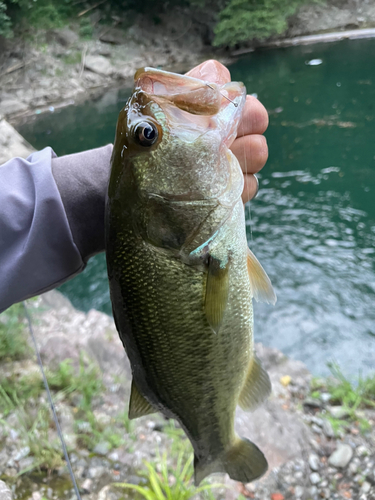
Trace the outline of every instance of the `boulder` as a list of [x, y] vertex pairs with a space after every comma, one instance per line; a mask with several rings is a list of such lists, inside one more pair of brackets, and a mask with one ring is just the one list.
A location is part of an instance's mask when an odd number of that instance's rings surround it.
[[85, 60], [85, 68], [95, 73], [106, 76], [110, 76], [114, 71], [114, 69], [111, 64], [109, 60], [103, 56], [99, 55], [88, 55]]
[[48, 41], [54, 40], [64, 47], [68, 47], [72, 45], [77, 42], [79, 38], [78, 34], [68, 28], [63, 28], [61, 29], [57, 29], [50, 31], [47, 37]]
[[116, 45], [120, 45], [125, 43], [126, 41], [126, 36], [124, 31], [118, 28], [112, 28], [108, 30], [107, 30], [102, 34], [99, 36], [99, 40], [105, 43], [108, 43]]
[[9, 115], [17, 113], [24, 111], [28, 108], [28, 105], [24, 102], [18, 99], [11, 98], [7, 98], [0, 101], [0, 114], [7, 115]]
[[3, 500], [12, 500], [12, 496], [11, 491], [6, 484], [6, 483], [0, 480], [0, 499]]

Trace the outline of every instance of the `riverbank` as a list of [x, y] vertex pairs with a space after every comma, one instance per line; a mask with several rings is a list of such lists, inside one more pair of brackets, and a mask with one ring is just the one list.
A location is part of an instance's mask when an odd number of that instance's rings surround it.
[[[70, 105], [103, 93], [108, 87], [131, 87], [133, 74], [139, 67], [148, 66], [161, 67], [176, 71], [185, 71], [204, 60], [213, 57], [224, 63], [233, 62], [237, 56], [260, 47], [273, 47], [309, 43], [316, 43], [360, 36], [374, 36], [375, 18], [375, 6], [364, 0], [329, 1], [326, 5], [316, 4], [302, 7], [298, 13], [289, 19], [289, 27], [284, 34], [261, 43], [254, 41], [244, 48], [228, 51], [215, 49], [208, 45], [203, 27], [191, 19], [188, 12], [170, 12], [162, 16], [158, 24], [144, 16], [139, 16], [136, 23], [125, 32], [115, 26], [102, 28], [90, 39], [80, 37], [79, 24], [72, 22], [69, 27], [52, 30], [41, 30], [30, 40], [15, 39], [6, 43], [0, 50], [0, 113], [13, 123], [28, 119], [43, 112], [52, 112], [59, 107]], [[89, 20], [94, 26], [97, 20], [93, 11]]]
[[[168, 480], [172, 485], [176, 478], [176, 462], [182, 453], [187, 461], [191, 450], [181, 429], [156, 414], [131, 422], [126, 418], [131, 379], [130, 367], [111, 317], [94, 310], [86, 314], [74, 309], [65, 297], [54, 290], [28, 303], [36, 336], [53, 392], [62, 429], [71, 454], [73, 469], [85, 500], [120, 500], [125, 492], [114, 483], [149, 484], [144, 461], [148, 461], [158, 472], [163, 463], [169, 467]], [[252, 498], [260, 500], [343, 498], [370, 500], [375, 499], [375, 409], [364, 406], [353, 410], [338, 400], [336, 387], [341, 383], [313, 377], [301, 362], [286, 358], [280, 351], [257, 344], [257, 352], [272, 380], [273, 392], [268, 401], [253, 413], [237, 412], [236, 421], [237, 431], [253, 440], [264, 451], [269, 463], [269, 473], [261, 480], [245, 485], [217, 476], [212, 479], [215, 483], [224, 481], [226, 488], [213, 491], [215, 498], [225, 500]], [[1, 386], [8, 396], [1, 395], [2, 416], [0, 420], [0, 478], [13, 490], [13, 500], [37, 500], [42, 498], [68, 500], [74, 496], [41, 382], [39, 369], [30, 350], [23, 360], [2, 360], [0, 371]]]

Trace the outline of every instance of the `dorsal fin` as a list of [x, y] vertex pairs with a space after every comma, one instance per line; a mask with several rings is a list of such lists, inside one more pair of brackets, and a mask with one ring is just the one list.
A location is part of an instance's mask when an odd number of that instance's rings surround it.
[[249, 278], [253, 296], [257, 301], [262, 302], [270, 303], [274, 305], [276, 302], [277, 298], [271, 283], [270, 279], [257, 259], [248, 247], [247, 266]]

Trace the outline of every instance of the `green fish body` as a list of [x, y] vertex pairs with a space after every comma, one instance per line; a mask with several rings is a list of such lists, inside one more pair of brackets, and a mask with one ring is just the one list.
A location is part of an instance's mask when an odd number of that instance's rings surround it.
[[243, 179], [241, 168], [229, 147], [235, 136], [246, 94], [244, 85], [235, 83], [219, 86], [188, 77], [149, 68], [136, 72], [134, 92], [119, 116], [113, 153], [107, 205], [107, 259], [112, 305], [117, 328], [131, 363], [133, 378], [129, 417], [134, 418], [158, 411], [179, 421], [193, 445], [195, 457], [195, 484], [212, 472], [227, 472], [231, 478], [245, 483], [260, 477], [267, 469], [267, 461], [256, 445], [237, 436], [234, 430], [234, 417], [237, 404], [252, 410], [268, 397], [271, 382], [254, 354], [252, 297], [274, 302], [275, 296], [268, 278], [247, 245], [243, 204], [241, 198]]

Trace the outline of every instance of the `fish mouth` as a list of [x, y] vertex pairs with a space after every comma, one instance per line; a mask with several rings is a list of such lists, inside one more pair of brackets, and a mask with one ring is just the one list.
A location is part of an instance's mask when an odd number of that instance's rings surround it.
[[236, 135], [237, 126], [245, 102], [246, 90], [242, 83], [232, 82], [220, 85], [184, 75], [172, 73], [157, 69], [146, 67], [138, 70], [135, 75], [135, 89], [148, 96], [150, 100], [156, 102], [162, 109], [171, 124], [175, 127], [191, 128], [191, 132], [188, 136], [190, 141], [209, 130], [215, 129], [220, 132], [221, 137], [226, 146], [230, 147]]

